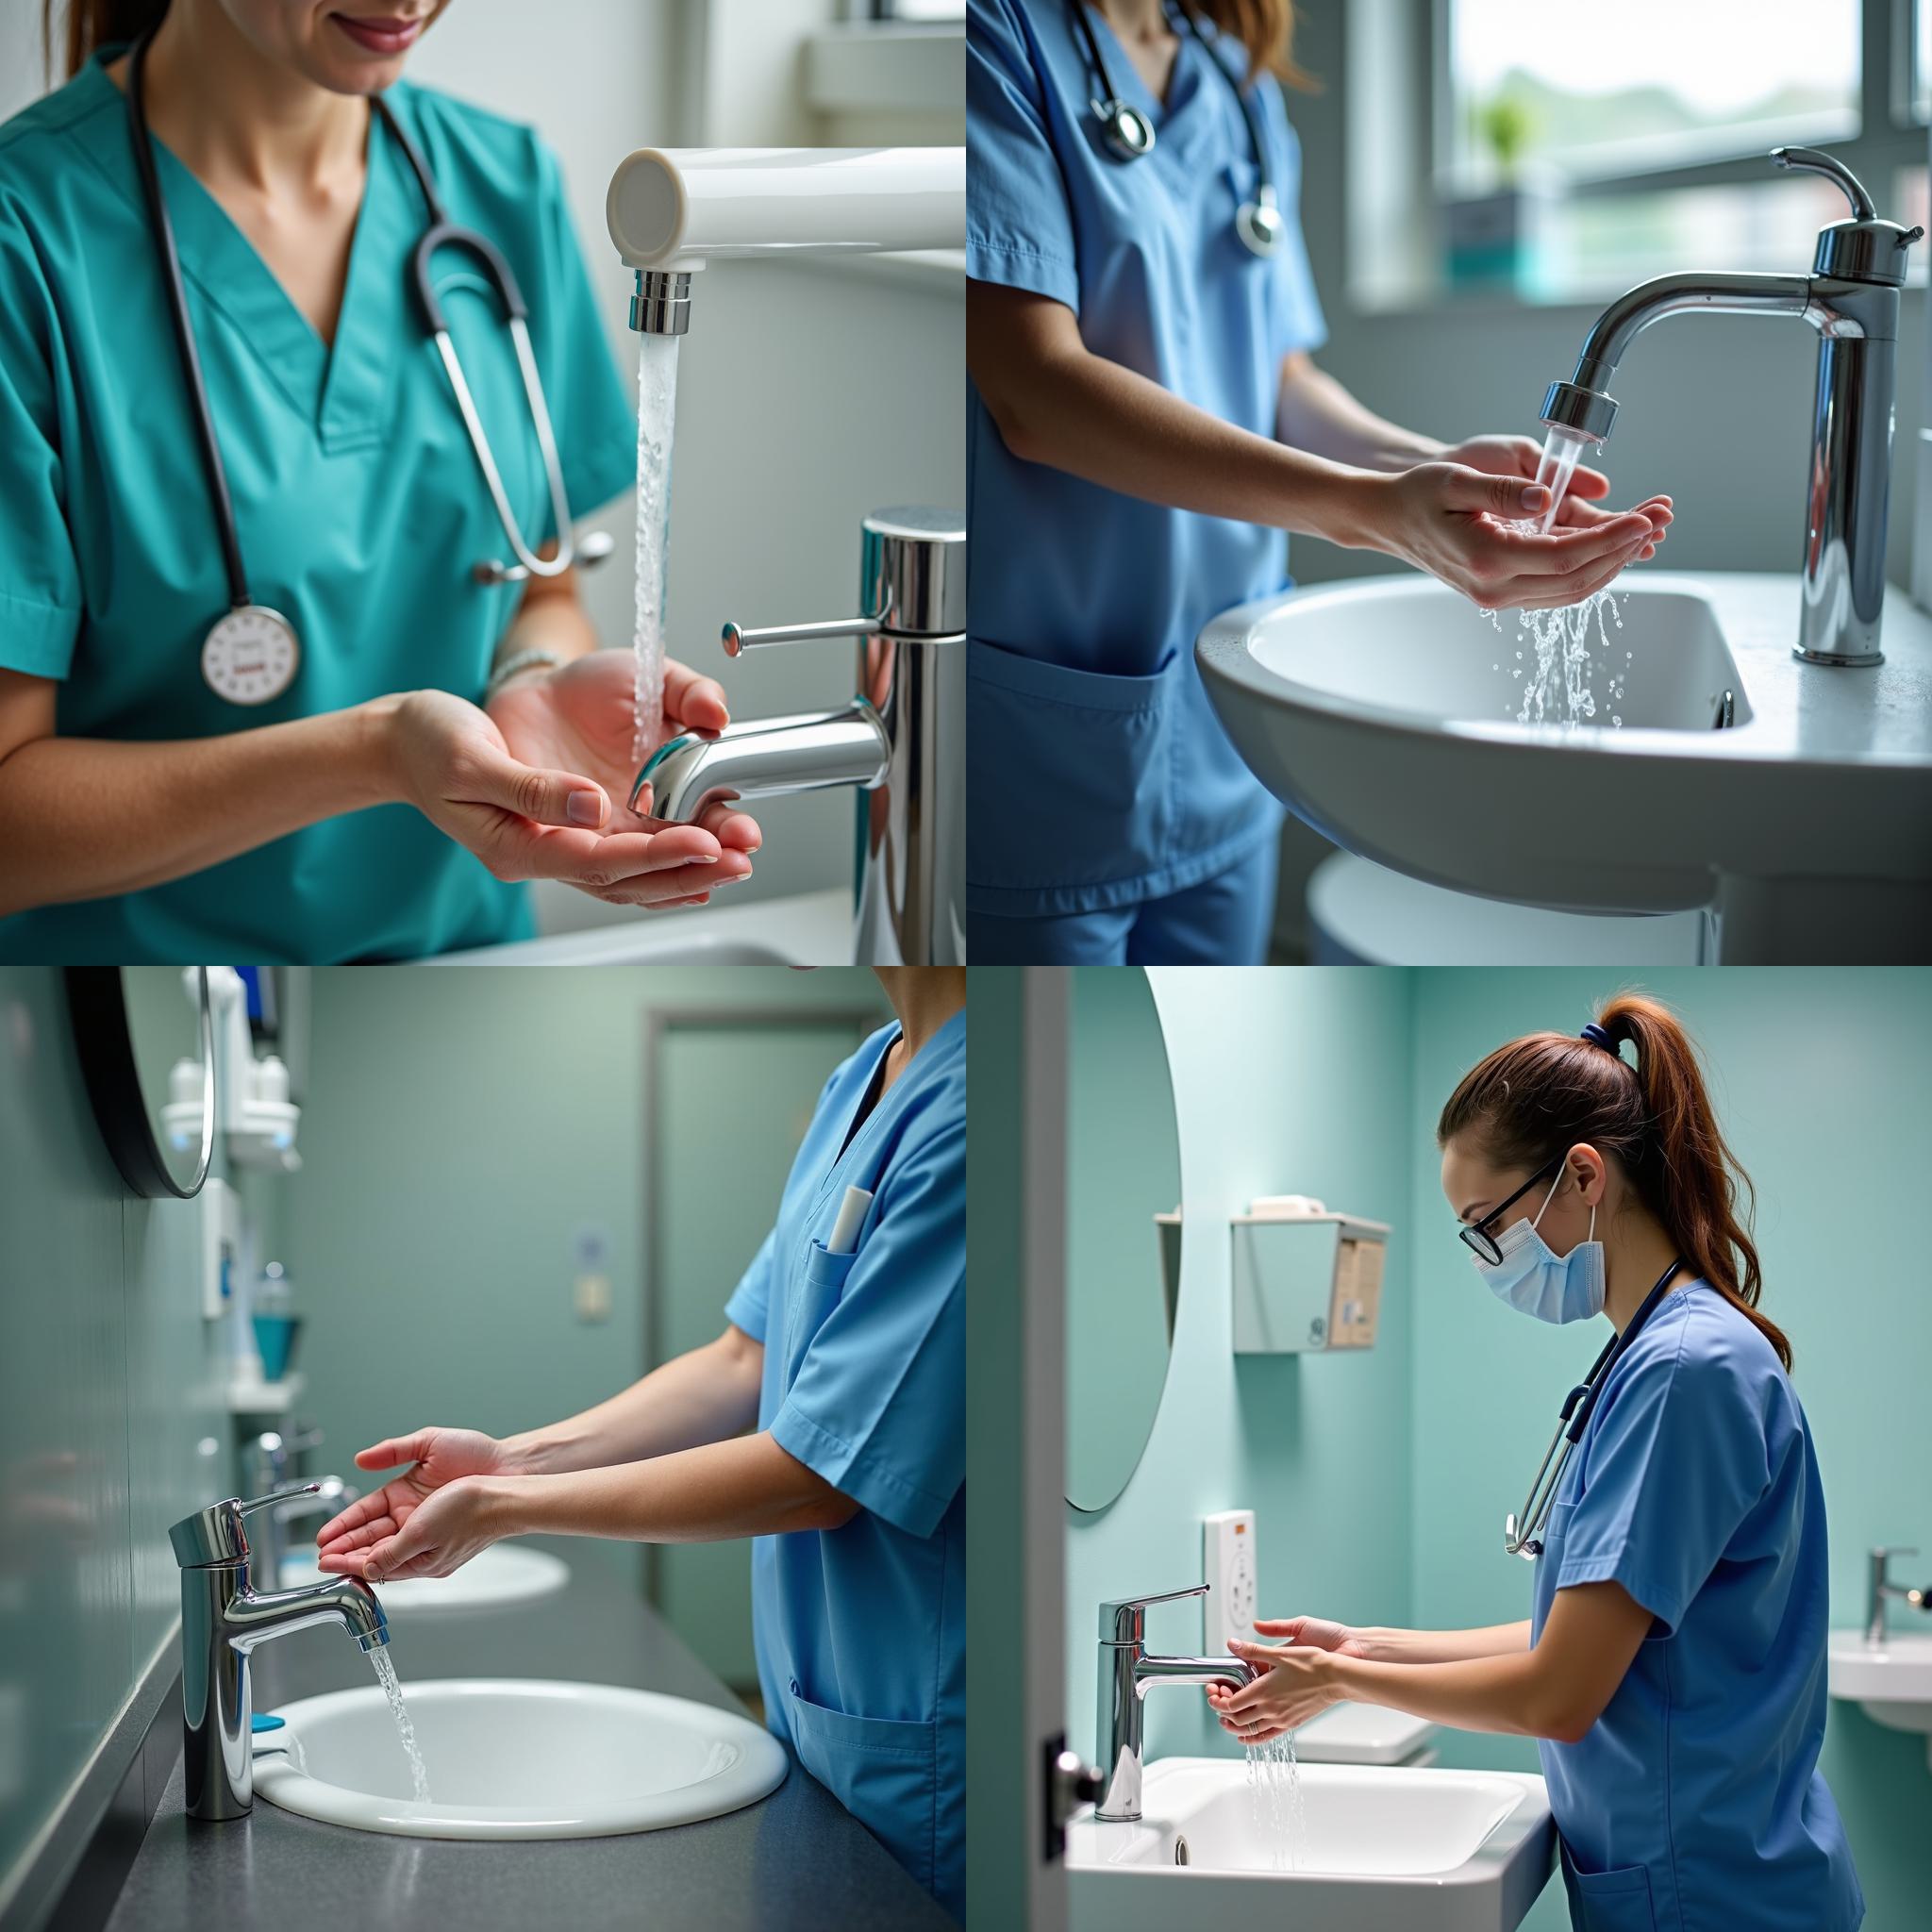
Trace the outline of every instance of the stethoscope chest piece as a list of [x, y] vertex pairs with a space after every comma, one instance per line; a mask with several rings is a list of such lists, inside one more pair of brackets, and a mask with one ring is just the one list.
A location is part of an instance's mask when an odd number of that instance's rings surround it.
[[1236, 215], [1236, 227], [1241, 240], [1252, 254], [1265, 259], [1276, 254], [1284, 240], [1285, 225], [1271, 185], [1264, 182], [1254, 199], [1241, 205]]
[[241, 706], [259, 706], [281, 696], [292, 684], [300, 663], [300, 646], [291, 624], [276, 610], [258, 604], [243, 604], [226, 612], [208, 632], [201, 653], [201, 670], [208, 686], [224, 700]]
[[1149, 118], [1143, 112], [1117, 98], [1096, 99], [1091, 105], [1099, 124], [1102, 142], [1117, 158], [1129, 161], [1140, 158], [1152, 151], [1156, 144], [1156, 131]]

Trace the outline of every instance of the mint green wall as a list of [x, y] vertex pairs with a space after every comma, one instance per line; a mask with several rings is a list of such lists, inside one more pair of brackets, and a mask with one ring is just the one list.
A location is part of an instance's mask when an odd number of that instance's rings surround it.
[[42, 968], [0, 968], [0, 1920], [29, 1840], [60, 1802], [172, 1629], [179, 1608], [179, 1575], [165, 1538], [169, 1524], [223, 1491], [226, 1457], [200, 1454], [204, 1439], [225, 1444], [225, 1420], [208, 1400], [213, 1379], [212, 1333], [199, 1318], [194, 1274], [198, 1241], [195, 1204], [130, 1199], [100, 1140], [80, 1077], [59, 972]]
[[[299, 1138], [304, 1165], [283, 1192], [280, 1244], [308, 1317], [302, 1346], [304, 1407], [327, 1435], [312, 1466], [351, 1475], [354, 1450], [384, 1436], [433, 1422], [508, 1433], [563, 1417], [611, 1395], [643, 1372], [643, 1078], [646, 1015], [654, 1008], [889, 1010], [874, 976], [855, 969], [599, 968], [560, 972], [483, 967], [435, 971], [403, 968], [317, 969], [311, 976], [310, 1065]], [[574, 1312], [575, 1238], [586, 1226], [603, 1231], [613, 1292], [609, 1321], [584, 1324]], [[739, 1198], [727, 1171], [709, 1183], [715, 1216], [740, 1232], [743, 1260], [757, 1250], [776, 1197]], [[585, 1541], [581, 1559], [637, 1568], [632, 1546]], [[708, 1283], [719, 1332], [741, 1261]], [[827, 1041], [824, 1073], [841, 1055]]]
[[[1736, 1153], [1757, 1185], [1765, 1307], [1793, 1341], [1796, 1386], [1817, 1442], [1831, 1524], [1833, 1624], [1863, 1621], [1862, 1551], [1874, 1542], [1918, 1543], [1932, 1575], [1932, 1475], [1921, 1426], [1932, 1380], [1932, 1298], [1922, 1208], [1932, 1166], [1932, 974], [1915, 970], [1687, 969], [1646, 973], [1641, 986], [1675, 1006], [1708, 1055], [1714, 1098]], [[1565, 1388], [1587, 1366], [1594, 1340], [1522, 1319], [1493, 1300], [1469, 1267], [1438, 1183], [1434, 1119], [1460, 1074], [1503, 1040], [1539, 1027], [1575, 1031], [1621, 981], [1597, 971], [1419, 972], [1413, 1110], [1414, 1618], [1424, 1626], [1489, 1624], [1528, 1614], [1531, 1570], [1501, 1548], [1502, 1517], [1520, 1502]], [[1871, 1932], [1924, 1924], [1932, 1893], [1932, 1784], [1922, 1740], [1880, 1729], [1856, 1707], [1832, 1703], [1823, 1766], [1841, 1809], [1869, 1903]], [[1533, 1745], [1455, 1735], [1443, 1761], [1534, 1767]], [[1526, 1925], [1552, 1932], [1568, 1923], [1553, 1886]]]
[[[1139, 1468], [1117, 1504], [1093, 1516], [1068, 1511], [1066, 1660], [1070, 1738], [1093, 1750], [1096, 1603], [1110, 1596], [1165, 1591], [1202, 1581], [1201, 1516], [1238, 1505], [1257, 1511], [1260, 1600], [1364, 1621], [1400, 1618], [1409, 1603], [1410, 1367], [1407, 1224], [1411, 1037], [1409, 985], [1403, 973], [1348, 969], [1153, 969], [1150, 974], [1174, 1070], [1185, 1226], [1175, 1341], [1160, 1410]], [[1235, 1359], [1231, 1350], [1229, 1217], [1257, 1194], [1297, 1191], [1394, 1225], [1378, 1347], [1348, 1356]], [[1197, 1693], [1172, 1690], [1149, 1699], [1148, 1741], [1154, 1755], [1234, 1752]], [[1202, 1636], [1198, 1605], [1150, 1610], [1149, 1641], [1162, 1650], [1193, 1650]]]

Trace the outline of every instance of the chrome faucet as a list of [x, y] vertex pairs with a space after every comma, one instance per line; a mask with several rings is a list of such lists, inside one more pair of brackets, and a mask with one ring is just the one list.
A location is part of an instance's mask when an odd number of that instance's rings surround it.
[[1932, 1612], [1932, 1585], [1914, 1589], [1890, 1583], [1888, 1574], [1889, 1559], [1894, 1556], [1916, 1557], [1917, 1549], [1895, 1546], [1878, 1546], [1871, 1550], [1868, 1578], [1868, 1615], [1864, 1640], [1870, 1647], [1882, 1647], [1887, 1641], [1887, 1599], [1896, 1598], [1914, 1609]]
[[1186, 1590], [1141, 1598], [1102, 1602], [1099, 1615], [1098, 1731], [1098, 1767], [1106, 1787], [1093, 1813], [1098, 1821], [1133, 1822], [1141, 1818], [1144, 1696], [1158, 1685], [1205, 1685], [1219, 1682], [1240, 1689], [1258, 1674], [1246, 1661], [1233, 1657], [1148, 1656], [1144, 1647], [1144, 1613], [1148, 1605], [1207, 1595], [1208, 1584]]
[[1853, 215], [1820, 231], [1810, 275], [1730, 273], [1679, 273], [1641, 284], [1607, 308], [1585, 339], [1574, 378], [1550, 385], [1541, 413], [1545, 425], [1575, 431], [1600, 444], [1609, 435], [1617, 408], [1607, 386], [1633, 337], [1664, 315], [1691, 310], [1791, 315], [1809, 323], [1820, 336], [1811, 441], [1807, 463], [1798, 658], [1827, 665], [1873, 665], [1882, 661], [1879, 635], [1883, 597], [1898, 322], [1907, 247], [1924, 232], [1878, 219], [1870, 195], [1841, 161], [1808, 147], [1779, 147], [1769, 157], [1778, 167], [1824, 174], [1846, 193]]
[[964, 718], [965, 533], [961, 517], [921, 507], [875, 511], [862, 520], [859, 616], [761, 628], [724, 625], [722, 642], [728, 656], [776, 644], [847, 637], [858, 638], [857, 691], [840, 710], [737, 723], [710, 738], [687, 732], [660, 745], [640, 772], [629, 799], [634, 810], [648, 784], [654, 818], [692, 823], [711, 805], [837, 786], [857, 787], [855, 958], [861, 964], [963, 964], [965, 831], [963, 776]]
[[286, 1501], [284, 1493], [248, 1499], [226, 1498], [173, 1524], [169, 1538], [182, 1573], [182, 1640], [186, 1792], [189, 1816], [220, 1822], [244, 1816], [252, 1808], [252, 1711], [249, 1655], [262, 1641], [311, 1624], [339, 1619], [365, 1653], [390, 1641], [385, 1615], [372, 1591], [358, 1579], [330, 1576], [299, 1590], [256, 1591], [250, 1582], [251, 1550], [243, 1518]]
[[320, 1428], [308, 1428], [296, 1436], [266, 1431], [250, 1445], [249, 1484], [265, 1497], [281, 1499], [261, 1510], [252, 1543], [254, 1568], [273, 1583], [279, 1584], [288, 1545], [287, 1527], [295, 1521], [339, 1510], [360, 1495], [358, 1488], [333, 1474], [307, 1482], [290, 1475], [290, 1461], [293, 1454], [319, 1445], [323, 1439]]

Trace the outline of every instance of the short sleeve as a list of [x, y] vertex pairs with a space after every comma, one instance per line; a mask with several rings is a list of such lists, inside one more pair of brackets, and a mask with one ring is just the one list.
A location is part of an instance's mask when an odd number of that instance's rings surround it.
[[1695, 1348], [1691, 1318], [1685, 1319], [1674, 1357], [1649, 1360], [1607, 1391], [1589, 1437], [1584, 1478], [1568, 1520], [1556, 1588], [1614, 1580], [1672, 1631], [1771, 1482], [1767, 1429], [1760, 1398], [1735, 1357]]
[[967, 274], [970, 278], [1045, 295], [1078, 310], [1079, 291], [1073, 225], [1061, 166], [1049, 138], [1042, 67], [1029, 27], [1012, 0], [968, 0], [966, 99], [969, 155], [967, 203]]
[[83, 600], [78, 567], [66, 516], [66, 481], [56, 401], [55, 358], [59, 352], [55, 308], [37, 256], [16, 212], [0, 203], [0, 668], [58, 680], [67, 675], [81, 627]]
[[872, 1512], [913, 1536], [931, 1536], [964, 1477], [964, 1390], [965, 1142], [963, 1124], [949, 1124], [891, 1169], [840, 1298], [809, 1341], [770, 1433], [782, 1448]]
[[[568, 205], [560, 166], [549, 146], [538, 142], [538, 196], [547, 286], [529, 296], [532, 328], [572, 514], [580, 518], [636, 488], [637, 420], [622, 382]], [[545, 534], [556, 535], [546, 511]], [[544, 311], [538, 336], [540, 299]]]
[[777, 1237], [775, 1228], [768, 1234], [726, 1303], [725, 1318], [754, 1341], [764, 1344], [770, 1307], [771, 1274]]
[[1327, 339], [1326, 326], [1308, 258], [1299, 210], [1302, 182], [1302, 151], [1299, 140], [1287, 117], [1279, 85], [1271, 78], [1262, 83], [1273, 94], [1269, 119], [1283, 159], [1278, 169], [1285, 230], [1282, 244], [1273, 261], [1276, 300], [1275, 357], [1319, 348]]

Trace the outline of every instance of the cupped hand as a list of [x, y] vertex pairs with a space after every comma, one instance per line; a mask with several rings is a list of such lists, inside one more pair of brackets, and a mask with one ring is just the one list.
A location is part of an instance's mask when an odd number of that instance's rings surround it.
[[[1541, 464], [1542, 445], [1527, 435], [1481, 435], [1444, 448], [1439, 459], [1465, 465], [1491, 475], [1534, 482]], [[1554, 523], [1557, 529], [1594, 529], [1618, 514], [1602, 508], [1600, 500], [1607, 495], [1611, 483], [1606, 474], [1579, 462], [1574, 471]], [[1641, 550], [1638, 561], [1653, 556], [1674, 516], [1669, 496], [1656, 496], [1640, 507], [1658, 527], [1652, 542]]]
[[321, 1526], [316, 1535], [319, 1567], [331, 1573], [361, 1576], [368, 1552], [397, 1535], [434, 1493], [465, 1477], [510, 1473], [510, 1460], [502, 1443], [491, 1436], [471, 1429], [426, 1427], [403, 1437], [387, 1439], [357, 1453], [354, 1460], [359, 1469], [379, 1471], [408, 1463], [402, 1473], [354, 1502]]
[[512, 1530], [504, 1507], [513, 1479], [472, 1474], [452, 1479], [425, 1497], [394, 1533], [356, 1553], [325, 1561], [322, 1567], [359, 1577], [371, 1585], [415, 1577], [447, 1576]]
[[1335, 1651], [1312, 1646], [1271, 1647], [1234, 1640], [1229, 1646], [1231, 1653], [1255, 1667], [1259, 1674], [1244, 1688], [1229, 1692], [1216, 1704], [1222, 1726], [1246, 1744], [1260, 1743], [1292, 1731], [1342, 1698], [1334, 1679], [1332, 1666]]
[[1460, 464], [1433, 460], [1394, 475], [1374, 477], [1368, 537], [1373, 543], [1440, 578], [1484, 608], [1567, 607], [1608, 586], [1626, 566], [1653, 553], [1671, 519], [1668, 499], [1659, 498], [1630, 511], [1613, 515], [1581, 504], [1575, 520], [1544, 536], [1519, 526], [1547, 508], [1548, 490], [1513, 476], [1489, 475]]
[[[1312, 1616], [1301, 1616], [1286, 1619], [1255, 1619], [1254, 1630], [1286, 1646], [1316, 1649], [1334, 1655], [1367, 1657], [1372, 1654], [1368, 1642], [1343, 1624]], [[1225, 1724], [1227, 1708], [1237, 1693], [1230, 1686], [1218, 1683], [1206, 1686], [1208, 1701]]]
[[512, 753], [495, 721], [476, 707], [443, 691], [420, 691], [395, 701], [388, 735], [398, 794], [504, 881], [556, 878], [611, 904], [665, 906], [703, 897], [720, 877], [742, 877], [751, 868], [742, 851], [724, 852], [717, 836], [699, 824], [650, 830], [650, 822], [633, 819], [636, 830], [612, 830], [610, 802], [601, 783], [576, 771], [530, 765]]

